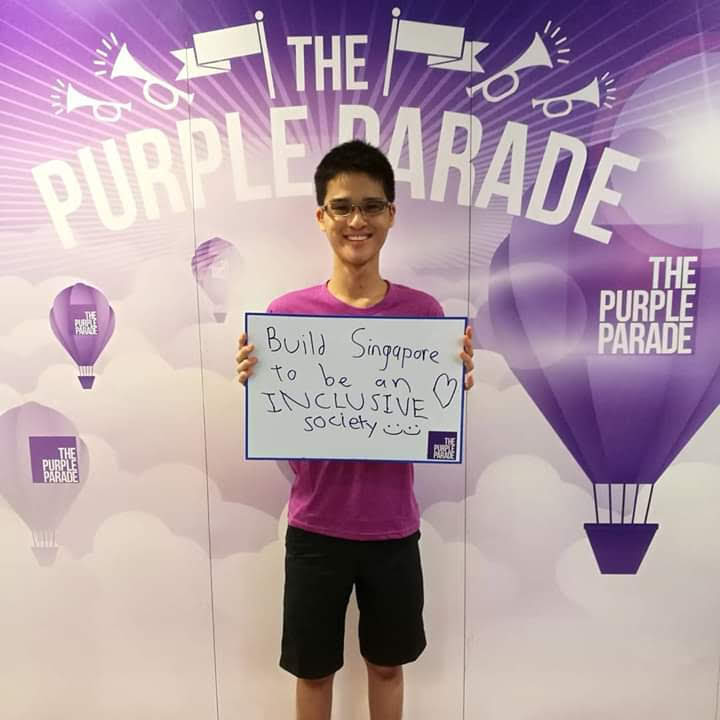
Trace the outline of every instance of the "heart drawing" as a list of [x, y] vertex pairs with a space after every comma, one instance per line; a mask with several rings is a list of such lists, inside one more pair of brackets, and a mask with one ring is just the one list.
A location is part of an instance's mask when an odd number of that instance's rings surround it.
[[458, 385], [457, 379], [451, 378], [445, 373], [441, 373], [436, 379], [433, 388], [433, 392], [439, 403], [443, 409], [448, 407], [451, 403], [457, 391]]

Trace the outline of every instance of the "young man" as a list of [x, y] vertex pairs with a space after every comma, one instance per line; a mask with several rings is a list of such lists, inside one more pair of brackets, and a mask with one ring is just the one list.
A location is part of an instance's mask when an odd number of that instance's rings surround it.
[[[346, 606], [354, 586], [358, 603], [360, 648], [367, 665], [370, 720], [401, 720], [403, 697], [402, 665], [416, 660], [426, 645], [422, 618], [423, 588], [419, 549], [419, 512], [413, 489], [413, 466], [409, 463], [343, 461], [291, 461], [295, 477], [290, 495], [286, 544], [284, 612], [281, 666], [297, 677], [297, 720], [330, 720], [334, 673], [342, 666]], [[356, 139], [336, 147], [323, 158], [316, 171], [317, 221], [330, 243], [333, 258], [331, 278], [324, 284], [286, 294], [270, 303], [269, 313], [369, 316], [442, 316], [440, 303], [426, 293], [388, 282], [380, 276], [379, 253], [396, 218], [394, 176], [389, 160], [377, 149]], [[244, 384], [259, 360], [243, 333], [236, 360], [239, 381]], [[466, 390], [473, 386], [471, 328], [467, 328], [461, 354], [466, 370]]]

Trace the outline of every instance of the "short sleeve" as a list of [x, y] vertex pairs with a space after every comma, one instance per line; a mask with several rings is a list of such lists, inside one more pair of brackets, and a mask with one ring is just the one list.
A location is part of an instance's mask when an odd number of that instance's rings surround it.
[[430, 300], [429, 308], [427, 312], [427, 317], [444, 317], [444, 310], [440, 304], [435, 298], [431, 297]]
[[286, 311], [283, 308], [283, 296], [280, 296], [273, 299], [267, 306], [266, 313], [275, 314], [279, 313], [281, 314]]

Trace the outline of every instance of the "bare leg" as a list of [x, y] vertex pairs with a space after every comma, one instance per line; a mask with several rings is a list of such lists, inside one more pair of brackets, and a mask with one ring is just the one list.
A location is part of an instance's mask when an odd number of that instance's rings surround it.
[[396, 666], [392, 667], [375, 665], [366, 661], [368, 673], [368, 694], [370, 714], [370, 720], [401, 720], [403, 704], [403, 690], [404, 686], [402, 666]]
[[330, 720], [331, 714], [333, 680], [335, 675], [331, 675], [318, 679], [306, 679], [298, 678], [296, 685], [296, 720]]

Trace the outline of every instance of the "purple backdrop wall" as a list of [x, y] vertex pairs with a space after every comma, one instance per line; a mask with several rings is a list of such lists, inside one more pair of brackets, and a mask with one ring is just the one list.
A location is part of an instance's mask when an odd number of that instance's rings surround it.
[[[429, 650], [408, 672], [407, 715], [414, 718], [718, 718], [717, 505], [720, 342], [712, 326], [720, 308], [717, 200], [720, 183], [720, 5], [716, 2], [429, 2], [353, 4], [43, 0], [32, 4], [0, 0], [0, 454], [0, 557], [8, 578], [0, 603], [6, 627], [0, 677], [5, 717], [16, 718], [115, 717], [289, 717], [292, 709], [291, 679], [277, 669], [285, 512], [290, 474], [284, 463], [242, 461], [242, 390], [233, 382], [235, 346], [245, 311], [260, 310], [281, 293], [328, 277], [329, 251], [315, 225], [311, 175], [325, 149], [355, 135], [380, 145], [397, 168], [399, 217], [384, 251], [383, 275], [435, 294], [448, 314], [471, 315], [476, 339], [476, 387], [469, 395], [465, 465], [417, 468], [417, 491], [422, 507]], [[337, 711], [344, 719], [365, 717], [363, 677], [350, 608], [346, 669], [338, 679]]]

